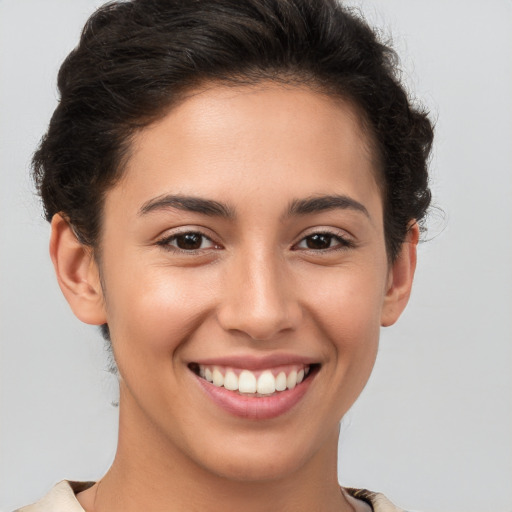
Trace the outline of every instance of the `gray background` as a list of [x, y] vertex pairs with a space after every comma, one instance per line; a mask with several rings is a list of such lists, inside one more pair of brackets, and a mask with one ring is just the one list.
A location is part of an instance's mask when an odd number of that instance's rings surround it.
[[[340, 448], [340, 479], [343, 484], [381, 490], [402, 507], [429, 512], [512, 512], [512, 171], [512, 2], [508, 0], [433, 0], [429, 1], [367, 0], [356, 2], [371, 22], [392, 34], [404, 66], [404, 79], [437, 118], [437, 137], [432, 167], [434, 200], [446, 213], [446, 220], [433, 215], [429, 242], [421, 245], [416, 285], [410, 304], [398, 325], [384, 330], [376, 369], [363, 395], [343, 421]], [[101, 0], [0, 0], [0, 337], [1, 341], [0, 508], [4, 512], [37, 499], [60, 479], [98, 479], [109, 466], [115, 451], [117, 410], [109, 404], [117, 398], [115, 381], [107, 372], [103, 344], [96, 329], [77, 322], [59, 292], [47, 252], [49, 230], [40, 213], [27, 171], [31, 155], [56, 104], [55, 78], [59, 64], [75, 44], [84, 21]]]

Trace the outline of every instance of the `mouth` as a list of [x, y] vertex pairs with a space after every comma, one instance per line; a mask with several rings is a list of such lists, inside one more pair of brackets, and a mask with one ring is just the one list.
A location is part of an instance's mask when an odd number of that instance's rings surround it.
[[244, 368], [242, 364], [235, 366], [226, 366], [218, 364], [206, 364], [194, 362], [188, 364], [188, 368], [194, 375], [196, 380], [205, 394], [215, 404], [231, 415], [250, 420], [261, 420], [275, 418], [282, 415], [297, 405], [306, 394], [321, 365], [298, 363], [254, 369]]
[[318, 364], [306, 364], [286, 365], [255, 371], [248, 369], [228, 367], [216, 365], [205, 365], [197, 363], [190, 363], [188, 368], [200, 378], [216, 386], [244, 396], [259, 398], [272, 396], [293, 389], [299, 385], [311, 375], [316, 372], [319, 366]]

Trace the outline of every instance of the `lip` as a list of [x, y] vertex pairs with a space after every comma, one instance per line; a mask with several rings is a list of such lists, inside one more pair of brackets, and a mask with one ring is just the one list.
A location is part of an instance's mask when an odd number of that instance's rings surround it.
[[206, 396], [216, 405], [231, 415], [248, 420], [263, 420], [276, 418], [288, 412], [301, 401], [306, 394], [318, 371], [318, 361], [314, 362], [309, 358], [278, 354], [262, 357], [241, 357], [234, 356], [222, 358], [206, 359], [197, 362], [198, 364], [237, 367], [255, 371], [262, 370], [284, 365], [295, 364], [314, 365], [308, 377], [291, 389], [276, 393], [270, 396], [254, 396], [244, 395], [214, 385], [191, 371], [192, 375]]
[[280, 366], [293, 365], [314, 365], [320, 363], [319, 359], [314, 359], [310, 357], [300, 356], [289, 354], [270, 354], [262, 356], [242, 355], [233, 355], [225, 357], [202, 359], [191, 361], [188, 363], [195, 363], [206, 366], [215, 366], [239, 368], [255, 371], [269, 369]]

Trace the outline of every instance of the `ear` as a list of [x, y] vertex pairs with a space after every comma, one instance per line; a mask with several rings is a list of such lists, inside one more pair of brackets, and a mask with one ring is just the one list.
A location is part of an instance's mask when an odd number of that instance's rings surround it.
[[381, 317], [381, 324], [384, 328], [395, 323], [407, 305], [410, 296], [415, 269], [417, 256], [416, 251], [419, 238], [419, 226], [415, 221], [409, 229], [405, 240], [396, 259], [390, 267], [386, 292]]
[[59, 214], [55, 214], [51, 223], [50, 253], [60, 288], [74, 313], [80, 320], [88, 324], [99, 325], [106, 323], [106, 317], [103, 296], [98, 268], [93, 256], [92, 249], [80, 243], [69, 223]]

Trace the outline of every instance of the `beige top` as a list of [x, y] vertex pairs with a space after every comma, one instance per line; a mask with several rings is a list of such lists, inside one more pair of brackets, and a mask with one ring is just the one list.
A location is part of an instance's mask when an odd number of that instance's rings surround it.
[[[64, 480], [59, 483], [52, 488], [49, 493], [36, 503], [19, 509], [13, 512], [85, 512], [76, 498], [76, 494], [94, 485], [94, 482], [75, 482]], [[346, 493], [356, 499], [370, 505], [373, 512], [404, 512], [403, 510], [396, 507], [382, 494], [362, 489], [342, 488]]]

